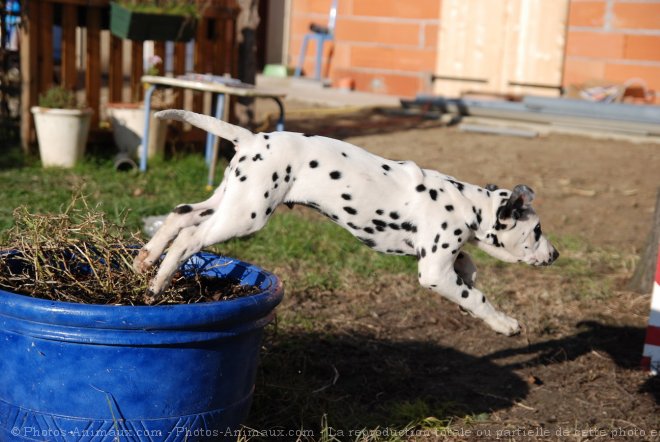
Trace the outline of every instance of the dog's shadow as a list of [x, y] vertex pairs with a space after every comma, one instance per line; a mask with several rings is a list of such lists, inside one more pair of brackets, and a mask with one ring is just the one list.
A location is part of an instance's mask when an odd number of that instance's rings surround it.
[[[301, 332], [291, 333], [270, 330], [265, 340], [252, 410], [246, 425], [257, 430], [313, 428], [317, 434], [325, 415], [330, 427], [346, 431], [367, 428], [400, 428], [430, 416], [445, 419], [455, 416], [471, 416], [478, 419], [481, 414], [508, 408], [528, 395], [532, 384], [514, 371], [519, 368], [546, 365], [573, 360], [593, 350], [607, 353], [618, 366], [625, 368], [635, 368], [639, 365], [645, 330], [640, 328], [610, 326], [595, 322], [577, 324], [576, 334], [527, 346], [497, 351], [481, 358], [429, 342], [411, 341], [395, 342], [358, 334], [325, 334]], [[510, 358], [517, 362], [506, 362]]]

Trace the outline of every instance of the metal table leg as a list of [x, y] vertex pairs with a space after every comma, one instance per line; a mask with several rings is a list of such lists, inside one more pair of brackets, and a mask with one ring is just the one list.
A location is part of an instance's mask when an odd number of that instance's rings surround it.
[[[210, 167], [212, 162], [213, 150], [214, 150], [215, 142], [217, 137], [209, 132], [207, 135], [205, 151], [205, 155], [206, 165]], [[225, 94], [218, 94], [216, 101], [215, 118], [219, 119], [223, 119], [224, 115], [225, 99]]]
[[279, 97], [271, 97], [276, 103], [279, 109], [279, 114], [280, 112], [276, 125], [276, 131], [284, 131], [285, 115], [284, 107]]
[[145, 126], [144, 133], [142, 139], [142, 154], [140, 160], [140, 164], [139, 169], [141, 172], [145, 172], [147, 168], [148, 146], [149, 141], [150, 123], [150, 119], [151, 101], [153, 93], [156, 89], [156, 85], [151, 85], [147, 91], [145, 95], [144, 103], [145, 109]]
[[[219, 145], [215, 142], [217, 137], [208, 132], [207, 137], [206, 151], [205, 156], [208, 169], [207, 184], [207, 191], [211, 191], [214, 187], [215, 171], [217, 165]], [[225, 96], [224, 94], [218, 94], [216, 104], [215, 118], [224, 119]]]

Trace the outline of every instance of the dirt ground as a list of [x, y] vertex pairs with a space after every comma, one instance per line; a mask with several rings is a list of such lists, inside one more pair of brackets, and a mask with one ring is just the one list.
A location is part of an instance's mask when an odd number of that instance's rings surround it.
[[[561, 239], [557, 247], [569, 249], [560, 260], [573, 263], [540, 270], [514, 265], [492, 266], [478, 276], [477, 283], [498, 307], [520, 320], [525, 332], [515, 337], [499, 336], [449, 303], [419, 288], [414, 275], [374, 279], [343, 293], [312, 293], [298, 291], [293, 282], [287, 286], [286, 300], [278, 312], [281, 318], [298, 325], [268, 336], [251, 417], [268, 411], [269, 416], [252, 417], [249, 425], [294, 428], [318, 426], [327, 411], [328, 426], [341, 436], [352, 430], [400, 425], [427, 416], [447, 421], [447, 429], [440, 432], [431, 419], [417, 425], [417, 439], [466, 440], [660, 440], [660, 381], [638, 370], [651, 297], [630, 292], [624, 289], [647, 235], [660, 182], [660, 145], [597, 140], [575, 136], [553, 135], [533, 139], [461, 133], [456, 127], [441, 127], [437, 122], [364, 113], [356, 115], [290, 119], [288, 129], [341, 138], [387, 158], [413, 160], [420, 165], [478, 184], [494, 183], [506, 189], [523, 182], [537, 191], [536, 207], [545, 231]], [[586, 271], [574, 272], [583, 260]], [[295, 268], [286, 275], [295, 282]], [[348, 413], [353, 419], [333, 420]]]

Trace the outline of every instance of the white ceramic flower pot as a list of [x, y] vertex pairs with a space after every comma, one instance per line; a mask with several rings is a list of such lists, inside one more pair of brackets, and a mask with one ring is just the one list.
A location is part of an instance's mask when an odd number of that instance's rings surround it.
[[[109, 103], [107, 106], [107, 112], [111, 122], [115, 143], [121, 153], [126, 153], [133, 157], [141, 158], [142, 154], [142, 140], [144, 133], [145, 117], [144, 108], [141, 104], [125, 103]], [[147, 157], [151, 158], [157, 155], [162, 155], [164, 151], [167, 127], [166, 123], [154, 118], [155, 111], [151, 111], [148, 153]]]
[[58, 109], [35, 106], [31, 108], [35, 123], [42, 165], [46, 167], [61, 167], [70, 168], [83, 157], [88, 136], [92, 113], [92, 109]]

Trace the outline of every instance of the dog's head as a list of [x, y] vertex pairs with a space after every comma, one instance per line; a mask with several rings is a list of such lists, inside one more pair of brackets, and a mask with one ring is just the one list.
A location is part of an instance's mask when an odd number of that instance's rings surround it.
[[[531, 206], [531, 202], [534, 198], [534, 192], [528, 186], [518, 185], [511, 192], [505, 191], [498, 192], [499, 202], [493, 206], [494, 213], [492, 225], [479, 240], [478, 246], [491, 255], [506, 262], [523, 262], [534, 266], [550, 265], [558, 258], [559, 254], [555, 248], [542, 233], [539, 217]], [[490, 190], [494, 190], [491, 186]]]

